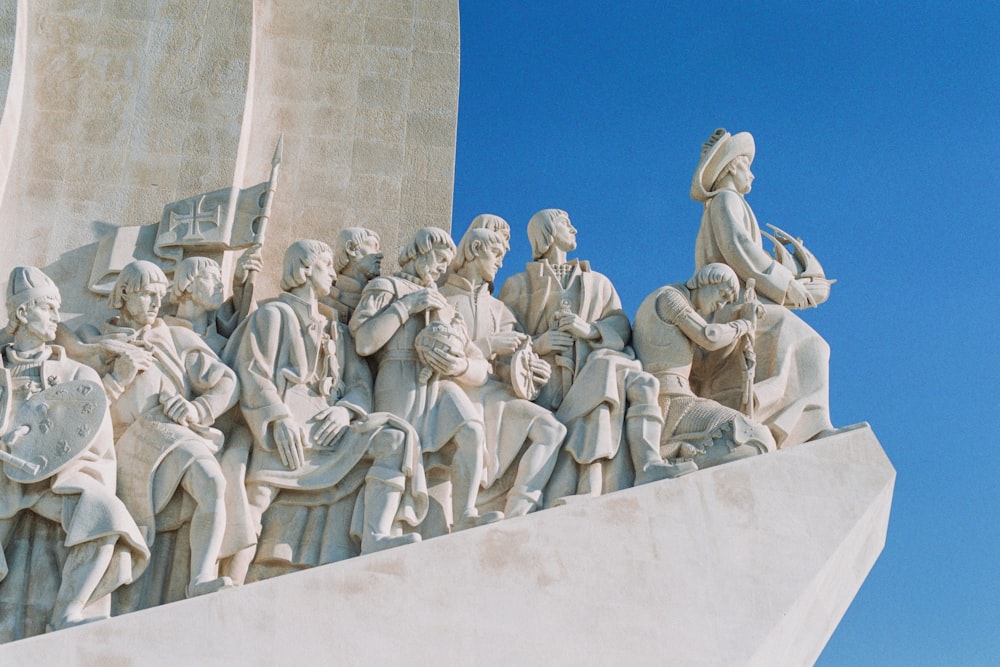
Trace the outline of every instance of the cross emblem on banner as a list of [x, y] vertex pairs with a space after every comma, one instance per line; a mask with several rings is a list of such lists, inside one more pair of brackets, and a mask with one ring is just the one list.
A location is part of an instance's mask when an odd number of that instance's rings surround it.
[[185, 233], [179, 242], [198, 241], [206, 240], [201, 228], [202, 224], [210, 224], [218, 228], [221, 222], [221, 207], [217, 205], [212, 211], [203, 211], [202, 207], [207, 195], [201, 195], [196, 201], [190, 213], [185, 215], [170, 211], [168, 231], [172, 232], [179, 227], [186, 225]]

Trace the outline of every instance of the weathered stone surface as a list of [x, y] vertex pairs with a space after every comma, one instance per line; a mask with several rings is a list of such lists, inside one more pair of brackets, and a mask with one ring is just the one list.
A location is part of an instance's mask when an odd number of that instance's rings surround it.
[[414, 664], [630, 664], [779, 665], [808, 664], [815, 660], [884, 545], [895, 473], [870, 429], [864, 425], [818, 441], [513, 520], [130, 615], [0, 646], [0, 662], [7, 664], [238, 664], [390, 663], [404, 656]]
[[63, 290], [64, 311], [70, 316], [101, 305], [85, 286], [99, 238], [111, 228], [157, 222], [165, 203], [224, 187], [246, 187], [266, 179], [278, 133], [284, 133], [284, 163], [268, 232], [259, 296], [275, 296], [282, 252], [296, 238], [331, 239], [340, 228], [362, 224], [379, 232], [391, 269], [399, 247], [416, 228], [429, 224], [449, 228], [456, 137], [459, 45], [457, 0], [427, 1], [340, 0], [312, 4], [290, 0], [207, 3], [195, 0], [66, 3], [55, 0], [2, 0], [0, 7], [0, 221], [7, 242], [0, 250], [0, 275], [19, 263], [41, 266]]

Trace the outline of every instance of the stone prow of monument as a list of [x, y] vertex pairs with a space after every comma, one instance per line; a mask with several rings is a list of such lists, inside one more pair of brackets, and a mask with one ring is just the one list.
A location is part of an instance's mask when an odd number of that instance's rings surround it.
[[402, 658], [413, 664], [599, 664], [802, 665], [814, 663], [885, 544], [895, 472], [866, 423], [816, 441], [713, 468], [457, 534], [346, 561], [0, 646], [0, 663], [94, 665], [105, 664], [389, 664]]

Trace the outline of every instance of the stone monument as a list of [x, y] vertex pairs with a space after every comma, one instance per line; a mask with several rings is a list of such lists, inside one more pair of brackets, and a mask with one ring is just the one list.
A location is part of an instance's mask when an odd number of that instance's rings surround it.
[[[762, 231], [747, 201], [755, 146], [751, 134], [717, 130], [701, 147], [690, 195], [704, 206], [693, 277], [653, 289], [633, 319], [607, 277], [575, 258], [576, 232], [566, 211], [544, 208], [522, 226], [489, 214], [478, 216], [456, 246], [449, 229], [458, 78], [458, 0], [99, 3], [0, 0], [0, 222], [8, 231], [7, 335], [0, 354], [0, 641], [0, 661], [16, 664], [304, 664], [342, 662], [557, 663], [801, 664], [815, 660], [884, 544], [894, 473], [867, 424], [835, 428], [828, 417], [828, 345], [791, 311], [825, 302], [833, 282], [801, 240], [776, 227]], [[528, 234], [534, 259], [502, 285], [493, 285], [514, 233]]]

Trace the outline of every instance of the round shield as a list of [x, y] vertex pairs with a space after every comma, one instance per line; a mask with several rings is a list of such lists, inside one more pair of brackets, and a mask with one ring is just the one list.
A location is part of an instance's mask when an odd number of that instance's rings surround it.
[[[33, 396], [18, 407], [10, 425], [9, 432], [25, 426], [28, 431], [7, 448], [10, 454], [31, 465], [20, 467], [10, 461], [4, 462], [4, 473], [12, 480], [22, 483], [38, 482], [57, 474], [88, 449], [98, 435], [108, 407], [108, 399], [101, 385], [92, 381], [74, 380], [51, 387]], [[31, 471], [32, 466], [37, 466], [37, 470]]]

